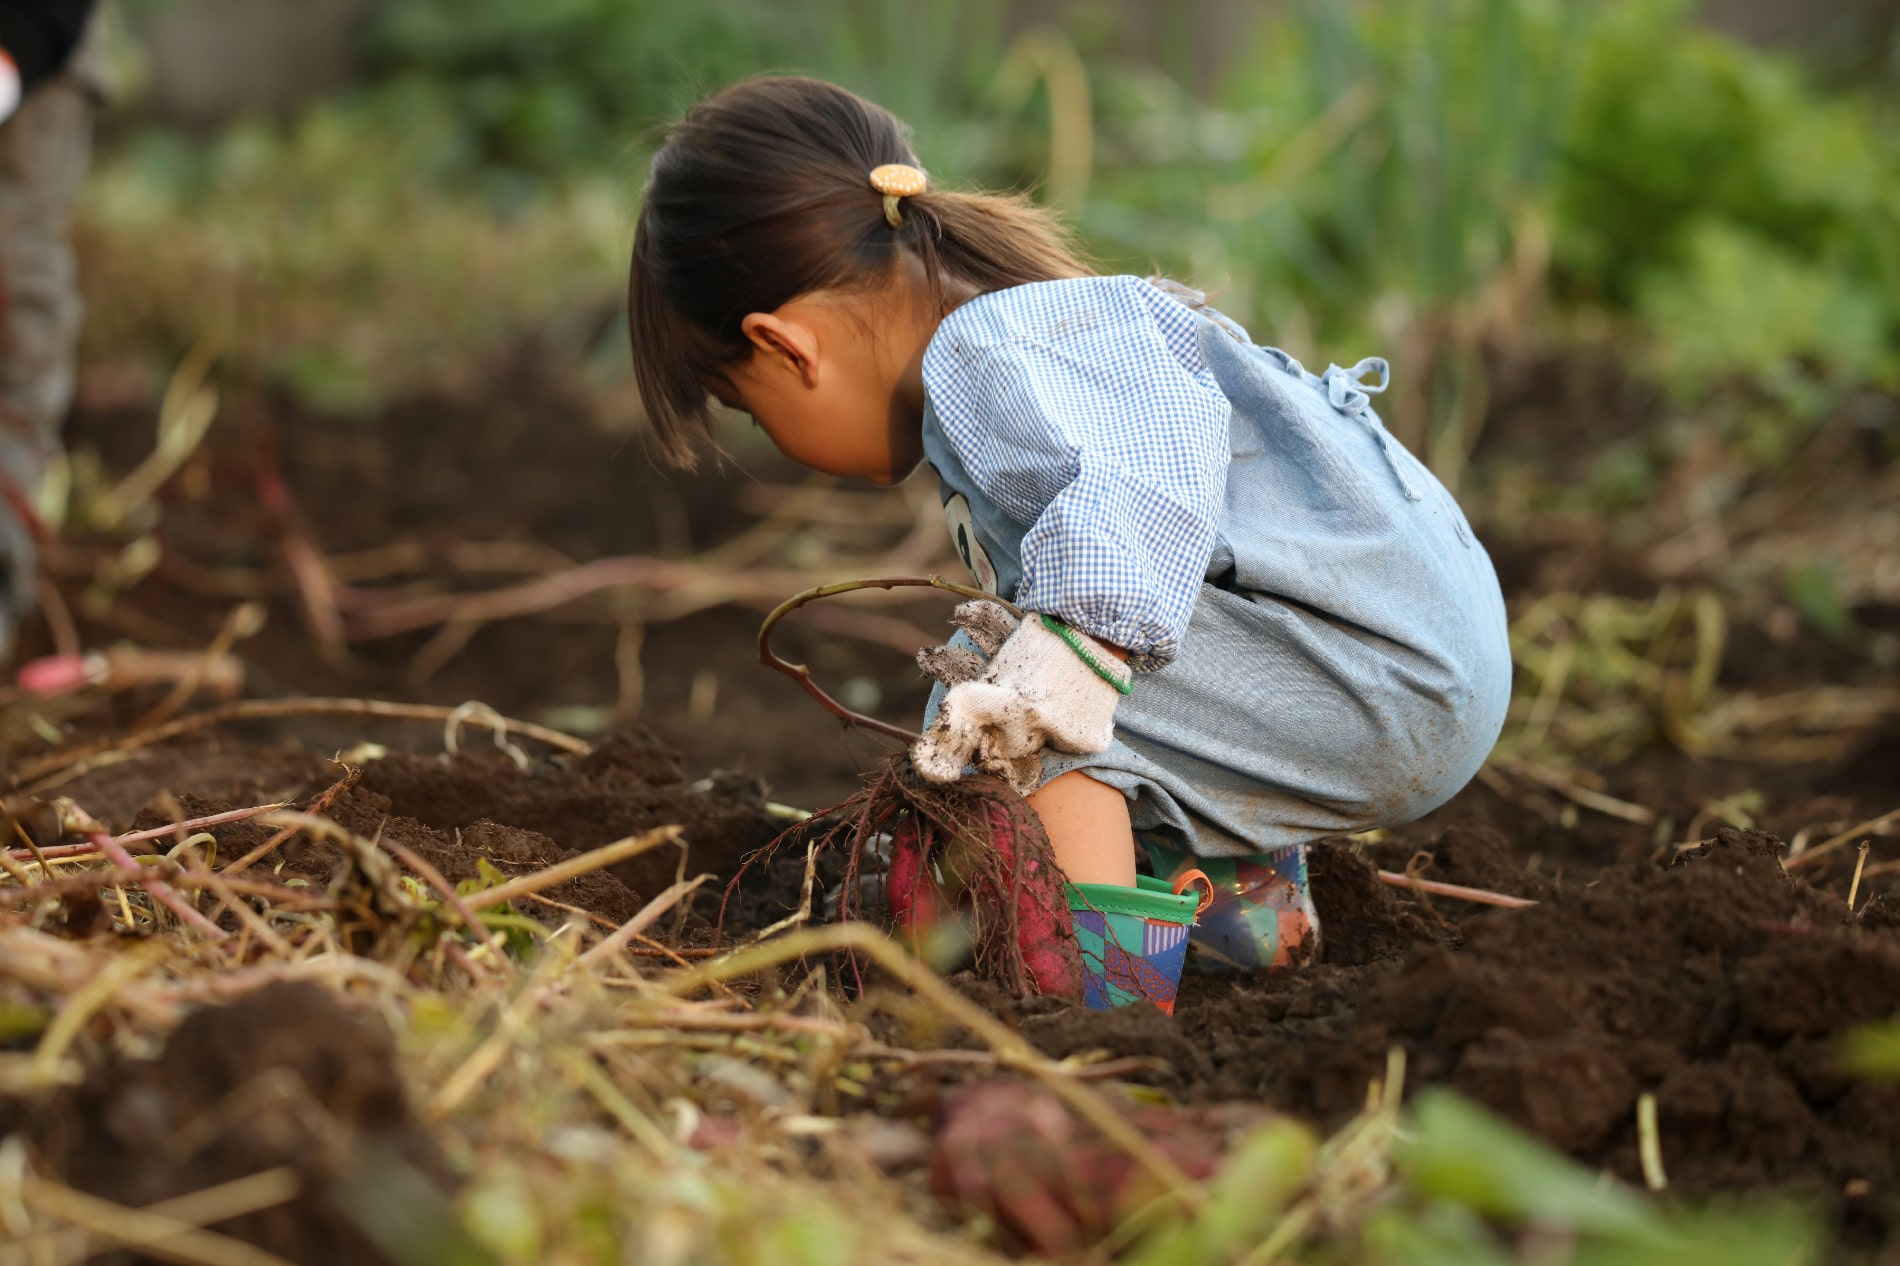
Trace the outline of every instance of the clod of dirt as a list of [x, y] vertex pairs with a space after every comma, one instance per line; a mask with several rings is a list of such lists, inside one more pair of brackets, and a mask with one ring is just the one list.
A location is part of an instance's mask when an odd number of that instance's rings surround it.
[[1411, 870], [1420, 877], [1535, 900], [1547, 896], [1553, 889], [1549, 880], [1526, 869], [1524, 854], [1502, 830], [1473, 821], [1450, 822], [1428, 848], [1415, 855], [1408, 845], [1381, 844], [1372, 847], [1372, 856], [1385, 868], [1401, 871]]
[[1445, 938], [1449, 932], [1424, 916], [1416, 902], [1406, 901], [1380, 880], [1374, 862], [1345, 846], [1314, 846], [1308, 853], [1309, 881], [1321, 931], [1321, 957], [1324, 963], [1357, 967], [1404, 954], [1416, 944]]
[[[387, 798], [357, 787], [338, 799], [327, 813], [333, 820], [367, 838], [404, 845], [435, 868], [452, 884], [479, 877], [483, 858], [507, 878], [538, 871], [573, 857], [575, 853], [534, 832], [480, 820], [462, 830], [438, 831], [395, 813]], [[595, 870], [541, 891], [541, 898], [585, 911], [615, 924], [623, 922], [639, 910], [642, 898], [613, 874]], [[322, 889], [345, 868], [344, 855], [334, 842], [301, 834], [287, 840], [259, 864], [257, 872], [281, 879], [303, 879]], [[275, 831], [248, 820], [211, 827], [219, 863], [224, 865], [262, 845]], [[189, 795], [169, 798], [163, 807], [151, 806], [133, 822], [138, 829], [161, 827], [183, 817], [209, 816], [237, 806]], [[529, 900], [518, 903], [521, 912], [556, 925], [569, 916], [557, 907]], [[162, 853], [172, 845], [168, 836], [133, 847]], [[237, 931], [235, 916], [225, 916], [226, 927]]]
[[[680, 759], [645, 731], [632, 728], [605, 737], [589, 755], [570, 763], [544, 763], [521, 771], [499, 753], [466, 754], [453, 760], [394, 754], [370, 764], [357, 791], [380, 797], [390, 812], [446, 834], [485, 822], [533, 833], [565, 850], [584, 851], [667, 824], [683, 826], [688, 852], [686, 874], [710, 872], [724, 879], [737, 874], [745, 856], [772, 840], [784, 827], [764, 811], [763, 788], [747, 778], [724, 777], [696, 785], [684, 782]], [[680, 869], [679, 849], [663, 847], [616, 866], [612, 873], [633, 892], [657, 893], [675, 881]]]
[[[231, 808], [295, 799], [335, 779], [336, 769], [313, 754], [292, 748], [235, 742], [220, 737], [202, 735], [137, 751], [124, 761], [104, 763], [59, 788], [57, 794], [69, 796], [98, 819], [118, 830], [125, 829], [159, 797], [193, 798]], [[150, 817], [139, 824], [158, 826], [177, 819]]]
[[[675, 823], [685, 828], [686, 858], [678, 847], [662, 847], [611, 868], [569, 879], [518, 905], [522, 912], [556, 922], [567, 916], [548, 901], [579, 909], [618, 925], [638, 912], [644, 895], [659, 892], [685, 873], [710, 872], [724, 880], [738, 873], [746, 857], [776, 836], [785, 825], [766, 813], [760, 784], [743, 776], [721, 775], [696, 784], [685, 782], [681, 759], [643, 730], [627, 730], [608, 736], [587, 755], [571, 762], [546, 762], [521, 769], [499, 752], [479, 752], [452, 758], [393, 753], [367, 765], [360, 781], [328, 810], [328, 817], [360, 835], [407, 846], [454, 884], [479, 876], [483, 858], [508, 878], [540, 870], [616, 840]], [[152, 827], [241, 806], [192, 790], [210, 783], [167, 760], [133, 781], [100, 785], [116, 805], [138, 793], [149, 802], [135, 824]], [[300, 834], [262, 864], [269, 873], [327, 886], [343, 861], [335, 844]], [[271, 832], [251, 821], [213, 827], [220, 859], [230, 860], [258, 846]], [[296, 766], [310, 786], [317, 762], [305, 757]], [[237, 747], [228, 756], [233, 762], [263, 749]], [[290, 771], [288, 756], [274, 767]]]
[[1900, 902], [1885, 893], [1866, 900], [1856, 916], [1863, 929], [1870, 931], [1889, 931], [1900, 930]]
[[[453, 884], [480, 877], [482, 860], [508, 878], [540, 871], [577, 855], [537, 832], [485, 820], [475, 820], [463, 828], [437, 831], [411, 818], [396, 815], [387, 797], [359, 787], [340, 799], [329, 816], [362, 835], [404, 845]], [[641, 908], [641, 896], [612, 871], [597, 870], [564, 881], [537, 894], [545, 901], [576, 908], [618, 925], [630, 918]], [[516, 904], [520, 912], [557, 925], [567, 916], [559, 907], [525, 899]], [[322, 856], [325, 872], [343, 860], [334, 845], [318, 842], [311, 856]]]
[[1182, 1034], [1174, 1019], [1150, 1004], [1138, 1003], [1105, 1010], [1091, 1010], [1079, 1004], [1057, 999], [1032, 998], [1022, 1001], [1020, 1026], [1023, 1036], [1051, 1058], [1065, 1058], [1097, 1050], [1110, 1052], [1117, 1057], [1145, 1057], [1161, 1061], [1166, 1066], [1152, 1075], [1133, 1075], [1129, 1080], [1150, 1080], [1171, 1086], [1202, 1081], [1210, 1069], [1208, 1056]]
[[[295, 1171], [302, 1190], [289, 1202], [210, 1227], [299, 1263], [394, 1263], [388, 1233], [399, 1229], [407, 1245], [445, 1250], [453, 1244], [452, 1178], [434, 1142], [412, 1116], [395, 1067], [393, 1042], [382, 1025], [340, 1004], [328, 991], [306, 983], [281, 983], [187, 1017], [156, 1060], [96, 1068], [82, 1085], [40, 1103], [0, 1103], [0, 1132], [21, 1132], [49, 1171], [70, 1186], [118, 1203], [139, 1207], [280, 1167]], [[154, 1259], [134, 1254], [116, 1260], [141, 1263]]]

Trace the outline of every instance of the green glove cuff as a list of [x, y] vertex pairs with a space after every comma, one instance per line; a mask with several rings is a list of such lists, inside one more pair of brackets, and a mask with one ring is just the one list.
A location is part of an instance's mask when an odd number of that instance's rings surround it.
[[1131, 674], [1120, 665], [1111, 665], [1076, 631], [1049, 614], [1041, 614], [1039, 618], [1044, 628], [1064, 641], [1096, 675], [1113, 686], [1120, 694], [1126, 696], [1132, 694]]

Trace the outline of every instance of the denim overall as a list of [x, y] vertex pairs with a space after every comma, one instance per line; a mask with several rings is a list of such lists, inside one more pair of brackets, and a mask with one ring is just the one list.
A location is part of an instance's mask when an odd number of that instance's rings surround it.
[[[1491, 563], [1452, 498], [1426, 467], [1385, 432], [1368, 398], [1387, 386], [1387, 363], [1377, 358], [1315, 376], [1282, 350], [1252, 346], [1230, 321], [1206, 311], [1198, 333], [1201, 357], [1231, 405], [1231, 451], [1221, 528], [1178, 656], [1155, 672], [1140, 674], [1116, 713], [1116, 743], [1101, 754], [1045, 753], [1044, 780], [1077, 769], [1126, 793], [1136, 833], [1183, 852], [1209, 857], [1236, 857], [1416, 819], [1449, 799], [1477, 773], [1501, 729], [1510, 693], [1511, 663], [1503, 601]], [[986, 589], [1012, 597], [1021, 578], [1020, 551], [1024, 530], [976, 487], [929, 407], [924, 420], [924, 452], [938, 474], [958, 549]], [[926, 719], [934, 717], [944, 691], [932, 693]]]

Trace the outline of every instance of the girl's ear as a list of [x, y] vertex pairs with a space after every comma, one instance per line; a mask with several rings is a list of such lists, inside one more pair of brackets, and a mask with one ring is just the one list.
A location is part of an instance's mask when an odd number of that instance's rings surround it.
[[756, 312], [747, 315], [742, 322], [742, 331], [754, 346], [756, 355], [763, 358], [765, 362], [791, 370], [807, 389], [815, 387], [818, 381], [818, 342], [815, 331], [808, 325], [773, 314]]

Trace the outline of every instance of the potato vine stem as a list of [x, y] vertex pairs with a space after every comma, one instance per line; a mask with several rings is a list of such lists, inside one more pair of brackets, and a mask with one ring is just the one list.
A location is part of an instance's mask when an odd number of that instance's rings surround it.
[[770, 637], [777, 624], [789, 614], [813, 601], [855, 591], [874, 588], [887, 590], [899, 587], [933, 587], [968, 598], [997, 602], [1020, 619], [1023, 612], [1012, 604], [984, 591], [948, 580], [934, 574], [928, 577], [887, 577], [842, 581], [805, 590], [783, 601], [767, 615], [759, 630], [759, 654], [761, 664], [791, 676], [820, 705], [846, 725], [854, 726], [910, 744], [922, 739], [919, 734], [849, 709], [828, 694], [813, 681], [807, 665], [791, 663], [773, 652]]

